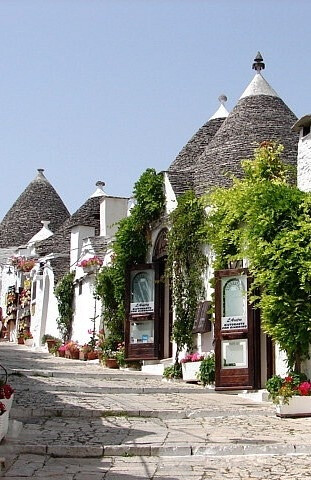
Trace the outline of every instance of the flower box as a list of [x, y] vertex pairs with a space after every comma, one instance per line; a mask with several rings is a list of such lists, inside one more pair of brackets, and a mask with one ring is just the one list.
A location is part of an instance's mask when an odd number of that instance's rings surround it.
[[25, 339], [24, 342], [26, 346], [32, 347], [33, 345], [33, 338], [27, 338], [29, 339]]
[[9, 399], [0, 399], [0, 402], [4, 404], [7, 412], [8, 412], [8, 414], [11, 409], [14, 397], [14, 395], [13, 393]]
[[182, 363], [182, 370], [183, 380], [187, 382], [198, 382], [197, 374], [198, 374], [200, 368], [201, 362], [202, 361], [197, 361], [193, 362], [188, 362]]
[[276, 415], [279, 417], [302, 417], [311, 416], [311, 396], [301, 396], [295, 395], [288, 399], [288, 404], [281, 402], [276, 405]]
[[1, 416], [0, 414], [0, 441], [4, 438], [7, 433], [9, 424], [9, 412], [5, 411]]

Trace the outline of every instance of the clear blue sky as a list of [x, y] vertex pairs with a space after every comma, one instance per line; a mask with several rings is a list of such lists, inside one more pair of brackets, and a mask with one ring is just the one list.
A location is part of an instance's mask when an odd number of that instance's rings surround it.
[[185, 143], [218, 107], [217, 97], [224, 92], [228, 97], [227, 109], [232, 109], [253, 75], [251, 67], [254, 56], [260, 49], [266, 64], [264, 76], [298, 117], [311, 112], [311, 27], [311, 0], [61, 0], [0, 0], [0, 159], [2, 172], [0, 218], [6, 213], [18, 196], [35, 176], [37, 168], [44, 168], [46, 176], [61, 196], [70, 211], [75, 211], [94, 190], [96, 180], [105, 180], [108, 194], [130, 196], [134, 182], [147, 167], [166, 170]]

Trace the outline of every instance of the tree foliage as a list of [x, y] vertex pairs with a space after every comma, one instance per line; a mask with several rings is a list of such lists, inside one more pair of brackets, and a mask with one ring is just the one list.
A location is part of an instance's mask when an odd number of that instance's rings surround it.
[[104, 308], [104, 321], [109, 331], [111, 336], [115, 337], [116, 341], [122, 341], [124, 334], [125, 303], [125, 281], [127, 268], [134, 264], [144, 263], [149, 244], [148, 241], [152, 223], [159, 218], [164, 209], [165, 196], [163, 190], [163, 180], [162, 175], [156, 173], [155, 169], [147, 169], [135, 184], [133, 192], [135, 202], [130, 215], [119, 222], [119, 226], [113, 246], [113, 253], [111, 265], [104, 267], [97, 276], [96, 289], [96, 293], [102, 300]]
[[228, 189], [218, 188], [205, 198], [209, 211], [206, 229], [206, 236], [216, 255], [215, 268], [225, 268], [229, 259], [249, 258], [250, 271], [254, 278], [253, 292], [259, 288], [261, 294], [258, 299], [264, 330], [279, 344], [281, 349], [286, 352], [289, 367], [299, 371], [301, 360], [308, 358], [309, 346], [311, 339], [311, 262], [310, 258], [311, 238], [311, 201], [310, 194], [303, 192], [288, 182], [290, 170], [281, 160], [283, 147], [270, 142], [264, 142], [256, 151], [254, 160], [243, 161], [245, 176], [242, 180], [234, 179], [233, 186]]

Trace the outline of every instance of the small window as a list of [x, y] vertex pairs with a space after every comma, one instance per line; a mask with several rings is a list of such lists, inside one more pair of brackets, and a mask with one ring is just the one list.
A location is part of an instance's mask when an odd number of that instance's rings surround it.
[[306, 126], [303, 126], [303, 132], [302, 136], [304, 137], [310, 133], [310, 125]]

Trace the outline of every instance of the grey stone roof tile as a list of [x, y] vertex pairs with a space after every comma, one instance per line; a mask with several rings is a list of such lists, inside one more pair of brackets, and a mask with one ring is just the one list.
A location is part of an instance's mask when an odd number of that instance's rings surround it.
[[230, 175], [242, 177], [241, 160], [253, 157], [255, 148], [263, 141], [276, 141], [284, 145], [284, 152], [283, 157], [285, 162], [294, 166], [297, 164], [298, 135], [291, 130], [292, 125], [296, 122], [296, 117], [279, 96], [256, 95], [241, 98], [233, 110], [226, 119], [196, 163], [194, 178], [194, 185], [196, 193], [200, 195], [210, 188], [217, 186], [229, 186], [232, 182]]
[[196, 170], [196, 163], [198, 158], [205, 149], [213, 137], [224, 121], [224, 118], [214, 118], [205, 123], [186, 144], [168, 169], [168, 176], [171, 184], [176, 195], [180, 195], [186, 191], [193, 188], [193, 181], [194, 173]]
[[26, 244], [42, 227], [41, 221], [44, 220], [50, 221], [50, 228], [54, 233], [60, 226], [70, 215], [66, 207], [54, 188], [45, 177], [41, 168], [36, 177], [18, 198], [3, 219], [0, 225], [0, 248]]

